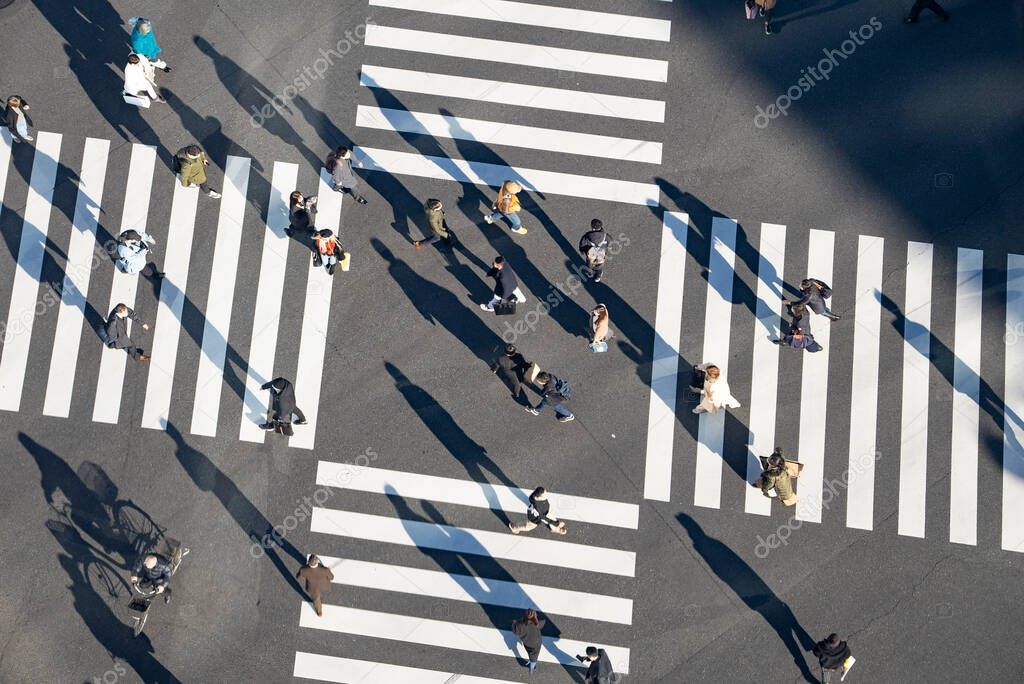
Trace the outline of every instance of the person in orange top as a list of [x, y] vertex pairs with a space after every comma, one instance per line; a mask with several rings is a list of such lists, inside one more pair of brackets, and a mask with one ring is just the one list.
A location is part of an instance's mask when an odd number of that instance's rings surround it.
[[315, 266], [324, 266], [328, 274], [333, 276], [340, 261], [344, 259], [345, 253], [333, 232], [328, 229], [323, 229], [314, 234], [314, 242], [317, 250], [313, 255], [313, 262]]
[[516, 181], [506, 180], [502, 184], [498, 192], [494, 206], [492, 207], [493, 213], [483, 218], [489, 225], [503, 216], [511, 223], [513, 233], [526, 234], [528, 230], [522, 226], [521, 220], [517, 214], [522, 209], [517, 194], [522, 190], [522, 186]]

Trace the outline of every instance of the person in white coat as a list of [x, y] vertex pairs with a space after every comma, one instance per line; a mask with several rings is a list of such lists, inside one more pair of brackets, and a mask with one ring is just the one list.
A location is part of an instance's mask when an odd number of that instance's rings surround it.
[[150, 61], [146, 57], [136, 54], [131, 54], [128, 58], [128, 62], [124, 70], [125, 77], [124, 86], [124, 92], [130, 95], [140, 96], [147, 95], [156, 102], [165, 103], [166, 101], [157, 91], [155, 83], [155, 69]]
[[703, 363], [695, 366], [695, 368], [704, 371], [705, 379], [700, 402], [692, 412], [696, 414], [707, 412], [714, 413], [723, 408], [738, 408], [741, 404], [731, 395], [729, 385], [718, 367], [711, 363]]

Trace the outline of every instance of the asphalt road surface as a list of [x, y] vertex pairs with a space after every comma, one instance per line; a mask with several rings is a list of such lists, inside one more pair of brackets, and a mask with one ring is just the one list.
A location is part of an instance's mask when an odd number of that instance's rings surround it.
[[[624, 682], [819, 681], [812, 643], [838, 631], [858, 660], [846, 681], [1022, 681], [1024, 658], [1012, 644], [1020, 625], [1024, 520], [1024, 244], [1021, 237], [1024, 3], [948, 2], [949, 23], [928, 12], [908, 26], [900, 3], [782, 0], [769, 37], [735, 2], [573, 1], [149, 2], [17, 0], [0, 9], [1, 94], [26, 97], [35, 126], [33, 143], [0, 141], [0, 322], [6, 321], [0, 356], [0, 549], [0, 682], [44, 682], [583, 682], [576, 656], [590, 643], [607, 649]], [[573, 423], [525, 413], [487, 368], [505, 342], [572, 384]], [[173, 601], [153, 604], [143, 637], [130, 636], [128, 569], [142, 551], [167, 536], [191, 548], [173, 580]], [[156, 74], [168, 102], [138, 110], [120, 98], [131, 15], [149, 16], [171, 72]], [[782, 302], [807, 275], [829, 282], [840, 321], [811, 320], [822, 353], [797, 352], [771, 344], [786, 322]], [[311, 266], [308, 240], [286, 236], [288, 194], [320, 194], [317, 226], [337, 229], [352, 268], [331, 277]], [[786, 508], [752, 488], [757, 459], [777, 445], [802, 464], [796, 508]], [[150, 232], [163, 283], [117, 274], [105, 246], [128, 227]], [[290, 438], [260, 431], [268, 397], [259, 385], [279, 375], [291, 379], [308, 422]], [[740, 408], [694, 416], [688, 369], [705, 360], [722, 366]], [[131, 334], [153, 359], [143, 364], [102, 346], [96, 331], [116, 303], [127, 302], [150, 327]], [[513, 317], [497, 318], [477, 306], [490, 297], [489, 262], [502, 254], [528, 297]], [[510, 535], [536, 485], [547, 486], [568, 534]], [[191, 141], [206, 149], [216, 200], [176, 184], [171, 157]], [[330, 189], [322, 159], [336, 146], [353, 146], [367, 206]], [[482, 220], [502, 179], [521, 181], [525, 236]], [[336, 577], [318, 618], [293, 579], [307, 553], [319, 553]], [[610, 255], [602, 283], [583, 271], [575, 244], [595, 216], [609, 229]], [[539, 670], [531, 679], [510, 629], [527, 606], [546, 618]], [[460, 246], [412, 246], [430, 233], [421, 210], [427, 198], [441, 198]], [[609, 306], [613, 336], [606, 354], [588, 349], [588, 314], [598, 302]]]

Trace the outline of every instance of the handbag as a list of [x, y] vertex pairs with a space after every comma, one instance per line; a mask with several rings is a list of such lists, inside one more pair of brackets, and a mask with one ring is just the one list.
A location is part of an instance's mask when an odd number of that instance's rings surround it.
[[144, 96], [133, 95], [127, 92], [123, 92], [123, 98], [126, 103], [134, 105], [141, 108], [150, 108], [151, 102], [148, 97]]
[[349, 271], [350, 267], [350, 252], [345, 252], [344, 256], [339, 262], [340, 269], [345, 272]]
[[753, 20], [757, 18], [758, 12], [756, 4], [751, 0], [745, 0], [745, 14], [747, 20]]
[[706, 382], [706, 372], [695, 365], [692, 369], [691, 373], [690, 386], [692, 390], [699, 392], [703, 390]]
[[516, 313], [516, 308], [517, 302], [514, 300], [507, 300], [503, 299], [494, 305], [494, 312], [496, 316], [513, 315]]
[[535, 383], [537, 377], [541, 371], [539, 364], [535, 362], [531, 362], [529, 366], [524, 374], [524, 378], [526, 382], [531, 384]]

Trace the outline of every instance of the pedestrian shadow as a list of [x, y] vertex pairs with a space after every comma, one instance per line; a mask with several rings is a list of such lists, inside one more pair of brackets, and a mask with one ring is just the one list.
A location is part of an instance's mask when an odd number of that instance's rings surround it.
[[[429, 500], [421, 503], [424, 515], [415, 512], [390, 484], [384, 489], [407, 533], [419, 551], [432, 560], [445, 572], [454, 578], [467, 591], [504, 639], [506, 645], [515, 655], [517, 661], [524, 669], [528, 664], [527, 659], [520, 656], [519, 641], [511, 630], [512, 621], [521, 616], [524, 609], [486, 604], [487, 597], [497, 592], [489, 583], [499, 581], [514, 585], [517, 592], [514, 600], [539, 611], [547, 621], [542, 633], [545, 638], [558, 640], [562, 635], [560, 628], [522, 588], [511, 574], [495, 559], [489, 555], [483, 545], [468, 532], [449, 525], [438, 509]], [[465, 550], [461, 551], [446, 551], [419, 544], [426, 540], [422, 525], [433, 525], [431, 529]], [[573, 660], [573, 655], [561, 650], [556, 644], [546, 640], [542, 647], [561, 661]], [[561, 664], [573, 682], [584, 683], [584, 677], [576, 666]], [[461, 577], [472, 578], [473, 581], [462, 580]]]
[[802, 19], [806, 19], [839, 10], [849, 5], [855, 4], [859, 0], [834, 0], [829, 3], [807, 3], [810, 5], [804, 9], [789, 13], [777, 18], [773, 15], [772, 24], [772, 28], [776, 31], [785, 25]]
[[[262, 83], [229, 57], [219, 51], [202, 36], [194, 35], [192, 40], [199, 50], [210, 58], [213, 63], [218, 80], [249, 116], [259, 112], [263, 106], [269, 104], [273, 107], [273, 101], [277, 96]], [[284, 118], [283, 113], [275, 110], [271, 117], [262, 117], [262, 128], [279, 139], [288, 146], [298, 148], [306, 160], [315, 168], [320, 168], [321, 158], [302, 142], [302, 138]], [[283, 109], [290, 114], [291, 110], [286, 104]]]
[[[489, 483], [487, 472], [505, 486], [513, 489], [524, 505], [528, 505], [528, 498], [520, 492], [518, 486], [488, 454], [485, 448], [469, 437], [449, 412], [444, 409], [426, 390], [414, 383], [390, 362], [385, 362], [385, 368], [393, 379], [396, 388], [431, 433], [464, 468], [475, 483]], [[481, 487], [492, 511], [505, 526], [510, 522], [492, 489], [488, 487]]]
[[708, 536], [697, 522], [684, 513], [678, 513], [677, 519], [687, 532], [695, 549], [718, 579], [729, 587], [749, 609], [759, 614], [774, 630], [792, 656], [805, 681], [813, 683], [819, 682], [807, 665], [805, 653], [813, 648], [815, 642], [799, 623], [789, 606], [776, 595], [752, 568], [737, 554], [718, 539]]
[[306, 557], [288, 540], [274, 530], [271, 523], [225, 473], [221, 470], [204, 454], [187, 443], [173, 421], [166, 425], [166, 431], [175, 444], [175, 456], [198, 489], [212, 493], [239, 527], [255, 545], [259, 545], [288, 585], [302, 596], [303, 591], [293, 574], [286, 565], [278, 550], [285, 556], [290, 557], [301, 565], [305, 563]]

